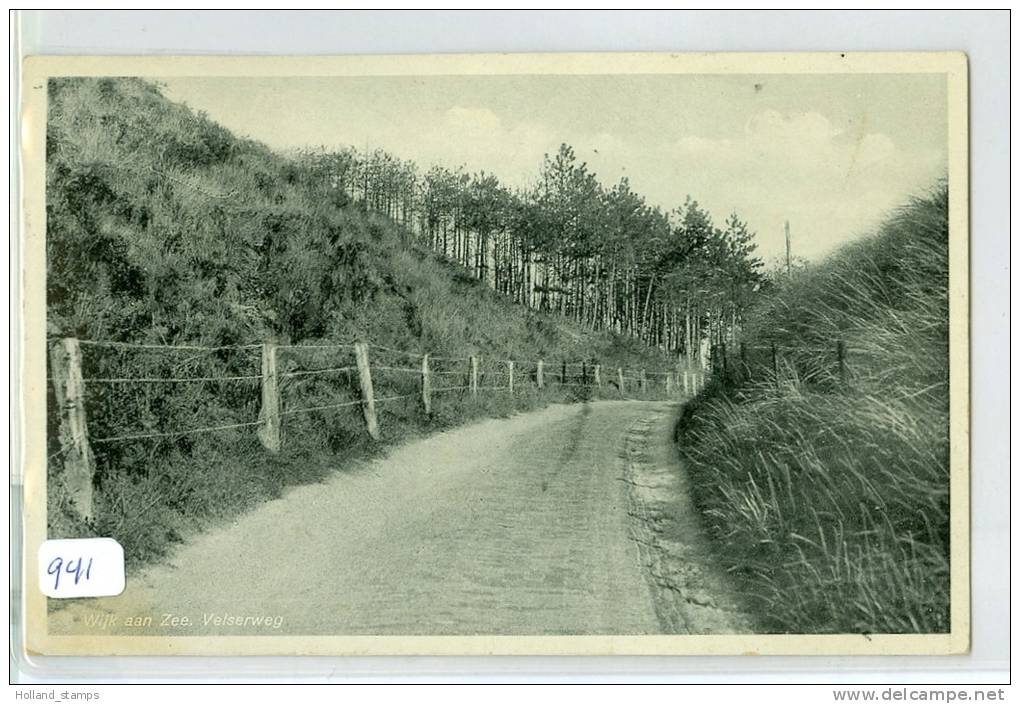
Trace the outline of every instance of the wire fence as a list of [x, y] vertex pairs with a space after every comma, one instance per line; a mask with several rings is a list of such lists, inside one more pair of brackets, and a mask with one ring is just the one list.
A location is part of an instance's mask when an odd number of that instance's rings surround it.
[[866, 350], [847, 347], [843, 340], [834, 340], [828, 345], [812, 343], [797, 347], [774, 344], [756, 344], [738, 343], [729, 345], [720, 343], [711, 346], [709, 367], [712, 377], [726, 385], [753, 383], [769, 385], [779, 388], [789, 382], [807, 382], [823, 386], [846, 386], [853, 383], [854, 373], [851, 357], [869, 354]]
[[[64, 338], [50, 341], [51, 385], [59, 414], [61, 447], [49, 460], [63, 459], [67, 476], [79, 477], [76, 504], [87, 518], [91, 513], [91, 482], [95, 472], [92, 446], [113, 447], [142, 442], [224, 432], [254, 431], [262, 445], [273, 454], [282, 450], [284, 420], [304, 415], [359, 411], [365, 432], [378, 441], [380, 414], [434, 414], [434, 404], [477, 401], [488, 395], [558, 394], [561, 400], [638, 398], [679, 400], [697, 393], [705, 385], [706, 373], [702, 368], [638, 369], [605, 366], [596, 360], [520, 360], [478, 355], [443, 356], [359, 342], [291, 344], [264, 343], [229, 346], [150, 344]], [[202, 402], [211, 394], [232, 410], [212, 414]], [[123, 421], [126, 415], [137, 427], [125, 433]], [[123, 410], [134, 403], [141, 409], [132, 415]]]

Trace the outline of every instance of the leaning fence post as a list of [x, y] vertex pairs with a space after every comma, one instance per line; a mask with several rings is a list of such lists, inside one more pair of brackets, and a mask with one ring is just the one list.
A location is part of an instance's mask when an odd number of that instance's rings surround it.
[[538, 389], [544, 388], [544, 361], [540, 359], [537, 363], [536, 372], [536, 384]]
[[426, 415], [431, 414], [431, 377], [428, 354], [424, 354], [422, 358], [421, 369], [421, 397], [423, 408]]
[[469, 357], [470, 375], [469, 382], [470, 392], [473, 396], [477, 396], [478, 390], [478, 358], [473, 355]]
[[774, 377], [774, 383], [778, 389], [780, 382], [777, 347], [774, 341], [771, 345], [771, 358]]
[[54, 391], [60, 413], [59, 440], [63, 457], [63, 482], [70, 495], [76, 510], [83, 519], [90, 520], [94, 517], [93, 488], [95, 461], [89, 444], [85, 403], [85, 388], [81, 368], [81, 354], [77, 338], [64, 338], [52, 347], [51, 356]]
[[259, 440], [266, 449], [277, 454], [281, 448], [281, 424], [279, 390], [277, 368], [277, 344], [273, 342], [266, 342], [262, 345], [261, 384], [261, 398], [262, 404], [259, 417], [260, 423], [258, 434]]
[[508, 377], [508, 390], [511, 395], [514, 393], [514, 366], [515, 366], [513, 361], [507, 361]]
[[602, 385], [601, 376], [601, 365], [599, 364], [594, 365], [593, 373], [595, 386], [600, 389]]
[[374, 402], [374, 395], [368, 353], [368, 344], [363, 342], [354, 343], [354, 347], [359, 376], [362, 399], [362, 409], [368, 433], [375, 440], [379, 440], [380, 438]]
[[839, 374], [842, 383], [846, 384], [848, 376], [845, 355], [845, 344], [843, 340], [837, 340], [836, 346], [836, 350]]

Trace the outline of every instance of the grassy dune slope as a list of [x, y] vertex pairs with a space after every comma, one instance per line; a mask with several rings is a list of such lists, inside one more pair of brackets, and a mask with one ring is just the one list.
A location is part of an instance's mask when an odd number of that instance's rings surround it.
[[[507, 357], [519, 360], [517, 396], [488, 392], [475, 401], [455, 392], [437, 393], [433, 417], [425, 417], [413, 399], [379, 406], [384, 443], [450, 426], [469, 418], [523, 410], [566, 397], [555, 388], [540, 393], [525, 381], [529, 368], [523, 361], [544, 358], [552, 371], [561, 360], [600, 359], [606, 364], [661, 366], [663, 360], [631, 340], [585, 331], [561, 319], [510, 305], [456, 267], [408, 244], [406, 234], [387, 219], [362, 211], [293, 162], [254, 142], [240, 139], [190, 109], [165, 100], [154, 85], [136, 79], [59, 79], [50, 82], [47, 142], [47, 231], [48, 331], [51, 336], [154, 344], [245, 345], [271, 338], [290, 344], [370, 340], [376, 366], [409, 367], [417, 362], [387, 348], [458, 358], [474, 353], [483, 357], [483, 385], [501, 385]], [[358, 407], [293, 414], [284, 419], [284, 451], [274, 457], [261, 449], [252, 427], [176, 437], [102, 443], [104, 438], [252, 422], [260, 411], [258, 381], [240, 379], [228, 382], [138, 383], [87, 381], [87, 409], [97, 464], [97, 519], [93, 526], [77, 521], [60, 484], [60, 459], [49, 463], [50, 533], [59, 537], [96, 534], [118, 538], [132, 563], [157, 555], [188, 530], [278, 495], [286, 485], [318, 480], [351, 458], [378, 451], [367, 439]], [[83, 345], [86, 379], [240, 377], [260, 374], [259, 350], [145, 350]], [[358, 398], [356, 374], [343, 373], [289, 377], [282, 390], [284, 410], [344, 403]], [[349, 351], [281, 349], [280, 367], [285, 373], [352, 365]], [[416, 394], [418, 378], [403, 372], [377, 370], [377, 396]], [[435, 387], [464, 384], [465, 363], [434, 361]], [[49, 455], [57, 455], [55, 401], [49, 397]]]
[[[769, 630], [780, 632], [943, 632], [949, 629], [947, 223], [947, 192], [943, 189], [900, 210], [872, 237], [844, 249], [822, 265], [787, 284], [758, 311], [747, 332], [749, 376], [731, 361], [732, 378], [709, 387], [698, 402], [687, 408], [677, 431], [681, 450], [690, 472], [697, 504], [720, 553]], [[846, 342], [848, 380], [841, 380], [833, 344], [840, 338]], [[779, 347], [779, 381], [772, 372], [771, 343]]]

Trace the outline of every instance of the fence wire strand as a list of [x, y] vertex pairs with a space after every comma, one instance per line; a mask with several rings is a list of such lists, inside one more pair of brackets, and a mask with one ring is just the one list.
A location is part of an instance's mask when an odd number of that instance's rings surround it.
[[[509, 383], [509, 363], [513, 363], [515, 385], [533, 385], [541, 362], [545, 380], [544, 388], [567, 387], [604, 388], [594, 383], [594, 370], [597, 365], [586, 362], [553, 362], [505, 359], [480, 355], [460, 357], [428, 356], [429, 361], [437, 365], [464, 364], [476, 359], [477, 383], [430, 388], [432, 394], [462, 391], [507, 392], [511, 390]], [[208, 345], [140, 343], [79, 339], [79, 345], [104, 348], [195, 352], [206, 353], [225, 351], [251, 351], [263, 348], [262, 344], [212, 346]], [[85, 377], [82, 381], [97, 384], [122, 384], [250, 382], [262, 380], [263, 374], [228, 376], [168, 377]], [[175, 431], [133, 433], [90, 440], [96, 444], [175, 437], [259, 426], [264, 420], [216, 425]], [[355, 365], [313, 369], [299, 369], [276, 373], [277, 377], [283, 379], [359, 371]], [[277, 349], [296, 351], [333, 350], [353, 351], [355, 342], [280, 344]], [[359, 400], [282, 410], [278, 417], [361, 406], [366, 402]], [[382, 352], [379, 356], [385, 362], [387, 354], [420, 361], [426, 354], [366, 343], [371, 351]], [[369, 365], [369, 371], [390, 372], [421, 376], [422, 369], [383, 364]], [[429, 376], [464, 379], [470, 376], [472, 370], [432, 368]], [[407, 394], [376, 397], [373, 403], [382, 404], [420, 397], [420, 392]], [[645, 376], [674, 378], [679, 389], [679, 371], [646, 371]], [[636, 370], [624, 370], [624, 379], [632, 386], [639, 386], [642, 378]], [[601, 371], [611, 377], [608, 381], [612, 387], [615, 376], [609, 367]], [[67, 450], [62, 450], [46, 458], [49, 463]]]
[[356, 366], [345, 366], [343, 367], [328, 368], [309, 370], [299, 370], [295, 371], [278, 373], [278, 376], [282, 378], [288, 378], [302, 376], [307, 376], [332, 373], [347, 372], [358, 370]]
[[203, 351], [212, 352], [216, 351], [257, 349], [263, 346], [259, 344], [216, 346], [182, 345], [135, 343], [78, 339], [79, 345], [99, 347], [145, 349]]
[[419, 359], [424, 356], [424, 353], [419, 353], [406, 351], [387, 347], [379, 345], [375, 345], [369, 344], [369, 349], [370, 353], [376, 350], [380, 350], [391, 353], [404, 356], [410, 358], [417, 358]]
[[334, 409], [361, 405], [363, 403], [360, 399], [356, 401], [352, 401], [340, 403], [286, 410], [279, 413], [280, 416], [295, 415], [300, 413]]
[[406, 399], [411, 398], [417, 397], [420, 395], [417, 393], [413, 393], [411, 394], [399, 395], [386, 397], [382, 397], [374, 399], [374, 403], [383, 403], [393, 401]]
[[154, 438], [179, 436], [202, 433], [226, 430], [260, 425], [262, 421], [249, 422], [197, 428], [178, 431], [137, 434], [133, 434], [96, 439], [91, 439], [90, 442], [94, 444]]
[[163, 382], [168, 383], [242, 381], [261, 380], [262, 375], [249, 375], [247, 376], [205, 377], [127, 377], [119, 378], [97, 377], [86, 377], [81, 380], [92, 383], [127, 383], [131, 382], [144, 383], [158, 383]]
[[276, 345], [277, 349], [303, 350], [306, 349], [336, 349], [353, 348], [353, 344], [349, 343], [334, 343], [330, 344], [282, 344]]
[[422, 370], [417, 369], [397, 367], [378, 365], [371, 365], [372, 371], [379, 370], [408, 373], [420, 375]]

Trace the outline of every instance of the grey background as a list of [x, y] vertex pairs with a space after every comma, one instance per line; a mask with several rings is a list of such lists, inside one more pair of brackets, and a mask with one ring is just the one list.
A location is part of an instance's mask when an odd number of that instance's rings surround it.
[[639, 677], [649, 681], [723, 681], [1002, 682], [1009, 677], [1009, 435], [1008, 386], [1002, 378], [1009, 368], [1009, 15], [1007, 11], [584, 11], [405, 11], [301, 12], [176, 11], [24, 11], [17, 16], [12, 36], [14, 58], [35, 54], [351, 54], [568, 51], [964, 51], [969, 55], [971, 104], [972, 589], [973, 649], [969, 655], [956, 657], [756, 658], [684, 657], [610, 658], [314, 658], [204, 659], [108, 658], [38, 659], [20, 663], [21, 681], [102, 681], [117, 675], [140, 681], [177, 676], [194, 681], [250, 680], [267, 677], [319, 680], [366, 676], [375, 680], [393, 675], [418, 679], [453, 677], [486, 680], [515, 678], [612, 681]]

